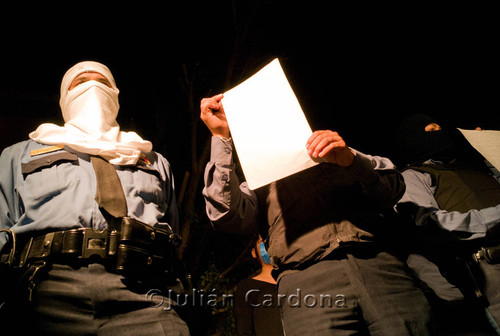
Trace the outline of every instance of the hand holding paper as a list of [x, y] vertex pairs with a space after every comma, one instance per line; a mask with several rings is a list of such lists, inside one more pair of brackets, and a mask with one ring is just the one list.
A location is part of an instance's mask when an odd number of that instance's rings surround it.
[[340, 166], [347, 167], [351, 165], [354, 159], [354, 155], [340, 135], [336, 132], [328, 130], [323, 130], [314, 132], [308, 141], [306, 147], [309, 155], [315, 158], [320, 158], [328, 162], [336, 164]]
[[201, 118], [207, 126], [212, 133], [212, 135], [224, 138], [228, 138], [230, 133], [229, 128], [223, 106], [221, 102], [224, 94], [220, 94], [210, 98], [206, 98], [202, 99], [200, 106], [201, 114]]

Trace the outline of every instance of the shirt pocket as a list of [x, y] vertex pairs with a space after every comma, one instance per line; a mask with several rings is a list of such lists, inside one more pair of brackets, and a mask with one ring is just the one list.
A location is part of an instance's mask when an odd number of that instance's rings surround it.
[[65, 152], [45, 156], [32, 160], [26, 163], [22, 163], [21, 167], [25, 182], [26, 196], [34, 201], [38, 201], [52, 197], [60, 193], [76, 182], [80, 180], [78, 172], [75, 168], [78, 164], [78, 158], [76, 154]]
[[133, 187], [135, 190], [135, 194], [147, 202], [158, 204], [164, 203], [166, 199], [164, 189], [165, 191], [165, 183], [161, 177], [160, 172], [154, 168], [148, 167], [138, 166], [134, 168], [133, 177]]

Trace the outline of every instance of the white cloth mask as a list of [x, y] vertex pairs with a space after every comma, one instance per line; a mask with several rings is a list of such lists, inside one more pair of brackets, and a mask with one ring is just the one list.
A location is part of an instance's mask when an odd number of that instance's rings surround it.
[[88, 134], [89, 137], [94, 140], [115, 141], [119, 133], [119, 126], [116, 120], [119, 108], [118, 97], [118, 89], [113, 89], [102, 83], [92, 80], [81, 84], [70, 90], [61, 105], [63, 117], [66, 123], [75, 127]]
[[[67, 145], [75, 150], [92, 155], [98, 155], [116, 165], [135, 165], [141, 154], [152, 151], [152, 143], [144, 140], [134, 132], [121, 132], [116, 119], [119, 108], [118, 96], [119, 92], [109, 71], [104, 65], [96, 62], [83, 62], [76, 65], [68, 71], [63, 79], [60, 104], [65, 123], [63, 127], [53, 124], [42, 124], [28, 136], [33, 140], [44, 144], [55, 145]], [[110, 87], [103, 83], [92, 80], [79, 84], [71, 90], [66, 90], [71, 82], [81, 73], [86, 71], [99, 72], [109, 80], [112, 86]]]

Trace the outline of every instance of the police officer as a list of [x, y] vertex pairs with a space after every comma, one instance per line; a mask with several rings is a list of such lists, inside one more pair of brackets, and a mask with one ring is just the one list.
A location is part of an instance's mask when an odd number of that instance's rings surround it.
[[0, 156], [0, 233], [2, 294], [1, 315], [10, 317], [13, 326], [32, 328], [39, 334], [62, 335], [98, 334], [169, 335], [189, 335], [188, 326], [173, 309], [162, 309], [162, 305], [171, 306], [166, 300], [166, 288], [179, 288], [179, 282], [173, 270], [178, 219], [172, 171], [168, 161], [160, 154], [152, 151], [152, 144], [133, 132], [122, 132], [116, 120], [119, 108], [118, 96], [119, 92], [110, 70], [103, 64], [86, 60], [75, 65], [67, 71], [62, 80], [60, 102], [65, 125], [43, 124], [30, 134], [29, 139], [6, 148]]
[[409, 216], [415, 223], [416, 229], [409, 247], [408, 265], [429, 288], [428, 293], [439, 321], [443, 333], [450, 334], [500, 334], [500, 293], [498, 289], [500, 282], [500, 258], [494, 257], [500, 250], [498, 232], [500, 221], [500, 185], [485, 164], [484, 159], [467, 145], [458, 133], [454, 135], [453, 130], [443, 127], [433, 118], [425, 114], [415, 114], [402, 121], [394, 134], [398, 158], [404, 168], [402, 172], [406, 185], [405, 193], [396, 206], [400, 214]]

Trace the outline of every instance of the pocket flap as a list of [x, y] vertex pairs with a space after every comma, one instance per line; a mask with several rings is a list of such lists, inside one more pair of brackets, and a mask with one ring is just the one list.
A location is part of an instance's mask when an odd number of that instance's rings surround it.
[[22, 174], [29, 174], [37, 170], [44, 168], [49, 167], [59, 162], [64, 161], [75, 161], [79, 158], [76, 154], [67, 152], [63, 152], [50, 155], [35, 159], [29, 162], [21, 164]]

